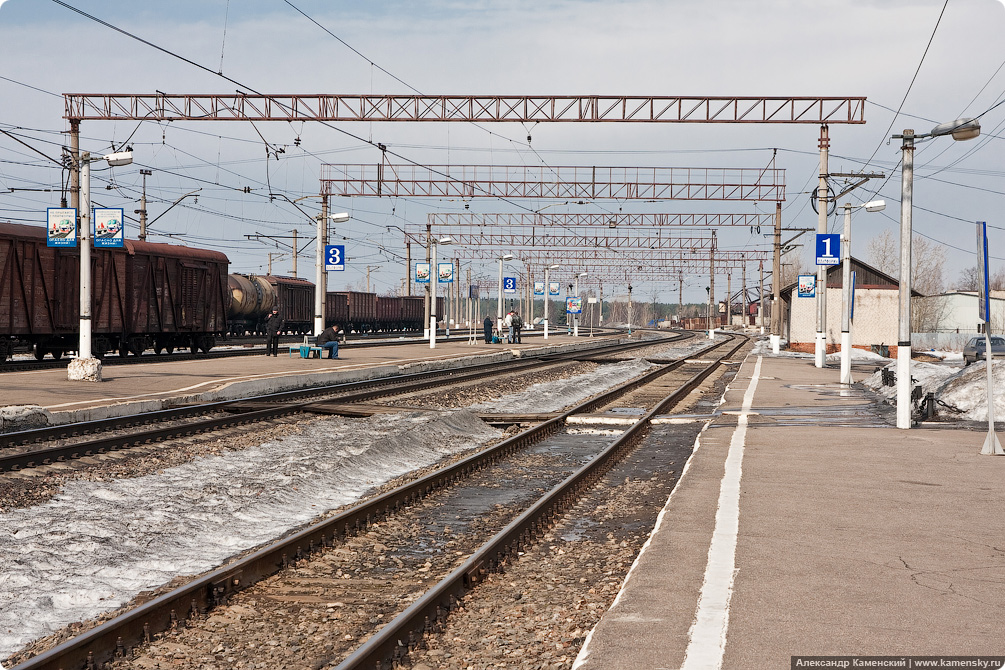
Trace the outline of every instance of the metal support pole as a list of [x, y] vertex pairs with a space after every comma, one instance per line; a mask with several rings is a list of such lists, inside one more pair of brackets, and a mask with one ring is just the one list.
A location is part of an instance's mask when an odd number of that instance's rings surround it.
[[92, 318], [91, 305], [92, 301], [91, 282], [91, 241], [90, 234], [91, 220], [90, 187], [90, 152], [82, 152], [81, 157], [81, 203], [79, 237], [80, 276], [79, 299], [80, 303], [79, 324], [80, 333], [78, 354], [78, 358], [92, 358]]
[[717, 317], [715, 298], [714, 265], [714, 254], [715, 248], [716, 232], [712, 230], [712, 242], [709, 254], [710, 272], [709, 295], [708, 318], [708, 339], [714, 339], [715, 335], [715, 325], [712, 318]]
[[503, 258], [498, 258], [498, 288], [497, 311], [497, 323], [496, 325], [501, 335], [501, 331], [503, 315]]
[[773, 353], [778, 354], [780, 349], [781, 323], [780, 295], [781, 287], [781, 219], [782, 205], [779, 201], [776, 205], [774, 232], [773, 265], [772, 272], [773, 294], [771, 305], [770, 319], [771, 331], [770, 340]]
[[[816, 297], [817, 315], [817, 323], [815, 345], [815, 367], [820, 368], [824, 367], [826, 352], [826, 278], [827, 266], [819, 265], [817, 269]], [[827, 125], [821, 125], [819, 145], [820, 151], [820, 160], [819, 183], [817, 192], [818, 206], [818, 234], [827, 234], [827, 224], [828, 184], [827, 186], [829, 138]]]
[[899, 307], [897, 363], [897, 429], [911, 429], [911, 382], [910, 367], [912, 352], [911, 339], [911, 258], [913, 193], [914, 133], [913, 129], [907, 129], [903, 131], [902, 158], [901, 235], [900, 243], [901, 249], [899, 285]]
[[763, 335], [765, 330], [763, 318], [764, 310], [764, 295], [763, 291], [764, 271], [764, 265], [763, 260], [759, 260], [759, 289], [758, 296], [759, 296], [757, 317], [759, 330], [760, 334]]
[[841, 346], [841, 384], [853, 384], [851, 373], [851, 354], [852, 342], [850, 330], [850, 308], [852, 292], [850, 261], [851, 212], [852, 206], [847, 202], [844, 206], [844, 233], [842, 241], [843, 248], [842, 287], [842, 323]]
[[725, 304], [725, 318], [726, 322], [724, 326], [727, 329], [731, 327], [731, 272], [727, 272], [727, 290]]
[[292, 240], [293, 238], [292, 250], [293, 254], [292, 269], [292, 277], [297, 279], [298, 263], [298, 233], [297, 229], [293, 229], [293, 233]]
[[544, 293], [543, 326], [543, 335], [544, 339], [548, 339], [549, 333], [549, 313], [550, 291], [550, 268], [546, 266], [544, 273], [545, 288]]
[[406, 242], [406, 296], [412, 296], [412, 272], [411, 249], [411, 241]]
[[[573, 314], [573, 336], [578, 338], [579, 334], [578, 332], [579, 324], [579, 314]], [[578, 298], [579, 296], [579, 277], [577, 272], [574, 284], [574, 296]]]
[[432, 282], [434, 281], [435, 269], [430, 263], [431, 229], [431, 224], [426, 224], [426, 262], [429, 267], [429, 282], [424, 286], [425, 320], [424, 337], [428, 339], [429, 335], [428, 323], [430, 322], [430, 294], [432, 290]]
[[436, 265], [436, 243], [434, 239], [430, 245], [431, 252], [430, 289], [431, 298], [430, 303], [429, 334], [430, 349], [434, 349], [436, 345], [436, 313], [437, 291], [437, 285], [439, 281], [439, 277]]
[[328, 215], [327, 208], [327, 197], [322, 199], [321, 211], [316, 220], [316, 239], [315, 278], [314, 325], [314, 335], [318, 337], [325, 328], [324, 318], [325, 294], [324, 249], [326, 223]]
[[748, 320], [748, 316], [746, 286], [746, 265], [745, 261], [742, 265], [741, 282], [741, 322], [742, 330], [746, 330]]
[[141, 169], [140, 171], [142, 178], [141, 207], [135, 213], [139, 214], [139, 229], [138, 240], [145, 241], [147, 237], [147, 222], [148, 218], [147, 213], [146, 188], [146, 177], [153, 174], [151, 170]]

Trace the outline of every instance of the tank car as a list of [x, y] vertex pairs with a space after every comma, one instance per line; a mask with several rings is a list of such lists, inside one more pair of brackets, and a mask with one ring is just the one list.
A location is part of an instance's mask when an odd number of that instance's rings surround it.
[[[92, 331], [94, 355], [101, 357], [110, 351], [138, 355], [151, 347], [158, 353], [182, 348], [207, 352], [226, 328], [228, 258], [222, 253], [177, 245], [126, 240], [122, 248], [97, 248], [92, 250]], [[47, 247], [45, 227], [6, 223], [0, 225], [0, 346], [0, 360], [7, 360], [15, 346], [30, 345], [39, 360], [48, 354], [56, 358], [77, 350], [79, 339], [79, 249]]]
[[228, 278], [230, 301], [228, 312], [228, 331], [236, 336], [248, 333], [264, 334], [264, 319], [277, 304], [285, 325], [284, 332], [300, 334], [312, 332], [314, 313], [314, 284], [307, 280], [285, 276], [232, 274]]

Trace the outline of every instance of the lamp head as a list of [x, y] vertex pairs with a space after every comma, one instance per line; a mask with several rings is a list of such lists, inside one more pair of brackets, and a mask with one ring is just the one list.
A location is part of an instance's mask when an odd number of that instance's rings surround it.
[[555, 264], [547, 267], [546, 269], [551, 270], [560, 268], [560, 266], [559, 264]]
[[345, 212], [341, 213], [334, 213], [329, 215], [329, 217], [333, 222], [338, 223], [342, 223], [347, 222], [350, 218], [350, 214]]
[[102, 157], [110, 166], [115, 167], [123, 166], [131, 164], [133, 161], [132, 150], [130, 148], [125, 151], [117, 152], [105, 155]]
[[980, 135], [980, 124], [978, 119], [968, 118], [962, 118], [946, 123], [940, 124], [933, 128], [929, 135], [934, 137], [950, 134], [956, 141], [963, 141], [975, 138]]
[[452, 237], [448, 236], [443, 236], [443, 237], [438, 238], [437, 243], [443, 245], [448, 245], [452, 243], [453, 242]]
[[589, 273], [585, 271], [583, 272], [578, 273], [577, 277], [582, 277], [587, 275]]
[[884, 211], [886, 204], [884, 200], [877, 200], [868, 202], [863, 205], [867, 212], [875, 212]]
[[505, 261], [509, 261], [513, 259], [513, 255], [511, 254], [504, 254], [500, 259], [500, 260]]

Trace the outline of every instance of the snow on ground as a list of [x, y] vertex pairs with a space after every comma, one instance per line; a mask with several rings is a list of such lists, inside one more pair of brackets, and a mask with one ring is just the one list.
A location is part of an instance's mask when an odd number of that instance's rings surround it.
[[0, 659], [31, 641], [75, 621], [91, 618], [131, 600], [140, 591], [156, 588], [178, 575], [194, 575], [216, 566], [232, 555], [273, 539], [329, 510], [355, 501], [374, 486], [500, 435], [466, 410], [448, 412], [378, 415], [368, 420], [326, 419], [302, 424], [303, 432], [241, 451], [201, 459], [148, 476], [104, 482], [70, 481], [59, 495], [46, 504], [0, 514]]
[[627, 361], [599, 366], [595, 371], [566, 379], [556, 380], [534, 384], [522, 391], [504, 395], [492, 400], [473, 405], [469, 408], [476, 411], [488, 411], [500, 413], [541, 412], [552, 412], [582, 401], [605, 389], [610, 388], [636, 377], [656, 366], [643, 360], [633, 359]]
[[[982, 361], [965, 368], [946, 380], [936, 391], [936, 397], [943, 402], [962, 410], [961, 414], [953, 416], [975, 421], [988, 421], [987, 384], [987, 363]], [[994, 411], [997, 422], [1005, 418], [1005, 361], [993, 360], [992, 372], [994, 393]]]
[[[73, 622], [92, 618], [126, 603], [141, 591], [157, 588], [179, 575], [195, 575], [217, 566], [233, 555], [272, 540], [324, 512], [359, 500], [368, 490], [400, 475], [434, 463], [444, 457], [484, 443], [501, 435], [466, 410], [377, 415], [368, 419], [329, 418], [301, 424], [302, 432], [241, 451], [201, 459], [148, 476], [104, 482], [72, 481], [47, 504], [0, 514], [0, 659], [10, 655], [28, 643]], [[642, 360], [631, 360], [599, 366], [595, 371], [569, 379], [538, 384], [472, 410], [553, 412], [639, 375], [654, 366]], [[678, 351], [698, 350], [698, 344]]]

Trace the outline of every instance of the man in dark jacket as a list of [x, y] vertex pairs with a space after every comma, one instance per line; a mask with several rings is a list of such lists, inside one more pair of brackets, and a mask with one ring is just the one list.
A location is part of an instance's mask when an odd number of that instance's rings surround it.
[[329, 353], [328, 358], [333, 359], [338, 358], [338, 334], [340, 329], [338, 325], [333, 325], [325, 329], [318, 337], [316, 341], [316, 346], [327, 349]]
[[484, 339], [486, 344], [491, 344], [492, 342], [493, 320], [492, 322], [491, 316], [486, 316], [483, 326], [484, 326]]
[[278, 351], [279, 334], [283, 329], [283, 321], [279, 311], [279, 306], [274, 306], [272, 312], [265, 318], [265, 325], [267, 337], [266, 350], [266, 355], [278, 356]]

